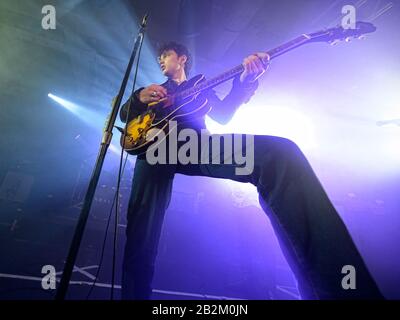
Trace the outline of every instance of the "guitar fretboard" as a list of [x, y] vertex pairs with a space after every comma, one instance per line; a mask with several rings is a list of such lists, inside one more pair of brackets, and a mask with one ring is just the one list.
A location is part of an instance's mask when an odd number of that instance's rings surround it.
[[[210, 89], [218, 85], [235, 77], [243, 72], [245, 67], [241, 64], [215, 77], [205, 81], [191, 88], [184, 90], [176, 95], [175, 96], [176, 99], [181, 99], [183, 100], [203, 91]], [[300, 46], [304, 44], [310, 40], [310, 36], [304, 34], [278, 47], [266, 52], [269, 56], [271, 60], [283, 54]]]

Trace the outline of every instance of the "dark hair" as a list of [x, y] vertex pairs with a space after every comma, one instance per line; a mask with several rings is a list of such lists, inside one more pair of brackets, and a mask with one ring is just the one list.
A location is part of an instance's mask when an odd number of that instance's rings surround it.
[[185, 64], [185, 71], [186, 75], [188, 75], [192, 65], [192, 58], [190, 53], [186, 46], [183, 45], [172, 41], [163, 44], [159, 46], [158, 51], [158, 57], [160, 57], [164, 51], [172, 50], [176, 52], [178, 56], [179, 57], [183, 55], [187, 56], [187, 60]]

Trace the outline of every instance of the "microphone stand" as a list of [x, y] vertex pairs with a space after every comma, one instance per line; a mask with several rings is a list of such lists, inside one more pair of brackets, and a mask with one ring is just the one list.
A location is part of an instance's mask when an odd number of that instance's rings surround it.
[[113, 104], [111, 113], [106, 125], [101, 142], [95, 166], [86, 192], [85, 197], [78, 221], [65, 264], [61, 279], [60, 284], [55, 297], [56, 300], [64, 300], [66, 295], [79, 249], [93, 200], [107, 151], [113, 136], [112, 132], [120, 107], [126, 87], [138, 50], [142, 44], [147, 23], [148, 13], [143, 18], [134, 46], [119, 92]]

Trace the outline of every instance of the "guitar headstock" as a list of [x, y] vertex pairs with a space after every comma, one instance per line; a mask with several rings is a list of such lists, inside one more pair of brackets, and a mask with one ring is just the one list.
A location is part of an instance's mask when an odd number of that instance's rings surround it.
[[309, 42], [323, 42], [334, 43], [345, 40], [347, 41], [352, 38], [360, 38], [365, 35], [371, 33], [375, 32], [377, 28], [371, 23], [367, 22], [363, 22], [359, 21], [361, 22], [357, 22], [354, 29], [345, 29], [341, 26], [336, 27], [323, 30], [318, 32], [312, 33], [305, 35], [309, 37]]

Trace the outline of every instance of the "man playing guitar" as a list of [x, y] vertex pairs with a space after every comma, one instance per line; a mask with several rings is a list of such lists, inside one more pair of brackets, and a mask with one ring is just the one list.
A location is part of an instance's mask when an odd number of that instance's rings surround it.
[[[150, 299], [155, 260], [165, 212], [170, 200], [174, 175], [178, 173], [188, 175], [206, 176], [252, 183], [257, 187], [260, 203], [271, 222], [285, 256], [297, 279], [299, 291], [303, 299], [379, 299], [383, 298], [345, 226], [326, 194], [307, 160], [296, 144], [285, 138], [255, 135], [254, 140], [254, 171], [247, 175], [238, 175], [234, 172], [238, 164], [149, 164], [143, 154], [137, 157], [127, 217], [128, 221], [126, 233], [127, 239], [125, 249], [123, 266], [122, 299]], [[161, 47], [159, 53], [159, 62], [162, 72], [169, 80], [160, 85], [154, 84], [137, 90], [121, 110], [120, 114], [122, 121], [130, 121], [132, 111], [145, 111], [150, 103], [156, 103], [174, 93], [187, 82], [187, 77], [191, 64], [191, 56], [185, 46], [172, 42]], [[270, 56], [265, 53], [256, 53], [245, 58], [243, 62], [243, 72], [234, 78], [231, 91], [223, 100], [219, 99], [214, 90], [210, 89], [204, 93], [210, 106], [209, 116], [220, 123], [227, 123], [240, 105], [247, 102], [258, 87], [258, 78], [266, 71]], [[353, 290], [345, 290], [342, 286], [342, 267], [352, 265], [357, 273], [357, 288]], [[178, 125], [179, 129], [190, 128], [197, 130], [205, 128], [204, 115]]]

